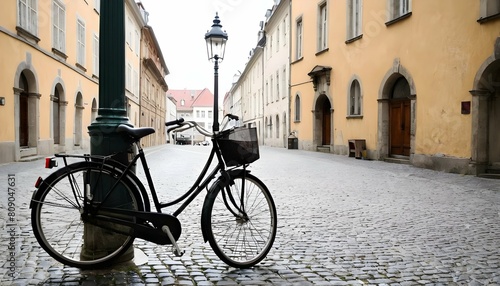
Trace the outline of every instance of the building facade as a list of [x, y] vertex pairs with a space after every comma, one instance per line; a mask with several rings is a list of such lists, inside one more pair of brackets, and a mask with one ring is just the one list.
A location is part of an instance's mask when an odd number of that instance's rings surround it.
[[[0, 14], [0, 43], [2, 47], [0, 58], [0, 120], [3, 124], [0, 130], [0, 163], [29, 160], [56, 153], [88, 150], [90, 142], [87, 128], [97, 116], [98, 108], [99, 58], [99, 19], [100, 1], [64, 1], [60, 0], [42, 1], [13, 0], [3, 2]], [[140, 125], [140, 110], [141, 30], [145, 25], [145, 21], [136, 3], [132, 0], [126, 0], [125, 11], [126, 87], [127, 113], [131, 123], [136, 126]], [[165, 143], [164, 124], [166, 100], [159, 96], [154, 103], [147, 102], [155, 106], [155, 126], [159, 133], [149, 145]], [[163, 77], [169, 72], [162, 61], [161, 70]], [[158, 78], [159, 86], [167, 86], [163, 78]], [[157, 45], [157, 54], [162, 54]]]
[[169, 72], [167, 67], [157, 40], [152, 27], [146, 25], [142, 30], [141, 69], [141, 81], [140, 120], [140, 127], [148, 126], [155, 128], [156, 132], [144, 138], [141, 142], [145, 147], [163, 144], [166, 142], [165, 126], [167, 110], [167, 100], [166, 93], [169, 89], [165, 79]]
[[265, 145], [277, 147], [287, 147], [287, 141], [289, 134], [289, 108], [290, 104], [289, 99], [289, 77], [290, 73], [289, 54], [290, 54], [289, 41], [290, 25], [289, 27], [290, 11], [290, 0], [276, 1], [269, 13], [264, 29], [266, 37], [266, 42], [264, 48], [264, 58], [263, 62], [264, 66], [264, 109], [263, 107], [265, 129], [264, 133], [265, 141]]
[[0, 41], [2, 48], [0, 64], [0, 120], [2, 124], [0, 131], [0, 163], [25, 160], [34, 156], [85, 148], [89, 148], [89, 137], [85, 129], [97, 114], [98, 78], [98, 55], [99, 5], [98, 1], [32, 1], [16, 0], [3, 2], [0, 12]]
[[480, 174], [498, 166], [500, 161], [500, 135], [494, 129], [500, 122], [499, 84], [500, 72], [499, 54], [500, 6], [499, 1], [460, 1], [364, 0], [334, 1], [292, 1], [291, 98], [292, 129], [298, 136], [300, 149], [321, 150], [338, 154], [348, 154], [350, 139], [365, 139], [368, 158], [381, 160], [393, 158], [407, 161], [416, 166], [457, 173]]
[[[264, 45], [258, 45], [265, 48], [262, 83], [263, 101], [253, 100], [253, 94], [248, 92], [246, 82], [254, 61], [251, 57], [238, 83], [232, 86], [228, 99], [240, 92], [243, 118], [254, 110], [263, 110], [264, 145], [285, 146], [285, 122], [289, 126], [287, 132], [298, 137], [298, 148], [346, 155], [358, 147], [362, 156], [371, 159], [408, 163], [421, 167], [450, 172], [478, 175], [500, 171], [500, 135], [495, 129], [500, 122], [500, 104], [498, 99], [500, 86], [500, 2], [493, 0], [466, 1], [356, 0], [281, 1], [277, 0], [266, 22]], [[282, 38], [287, 38], [289, 44], [288, 53], [289, 82], [284, 84], [280, 69], [285, 73], [285, 67], [278, 68], [286, 54], [279, 54]], [[284, 111], [282, 97], [288, 98], [288, 113]], [[287, 37], [276, 37], [279, 28], [281, 34], [288, 32]], [[286, 25], [287, 17], [289, 29], [281, 30]], [[258, 90], [259, 86], [251, 86], [251, 90]], [[286, 90], [277, 85], [286, 85]], [[279, 21], [285, 21], [280, 28]]]
[[[213, 105], [214, 95], [206, 88], [202, 90], [169, 90], [167, 93], [167, 97], [172, 98], [176, 104], [177, 116], [182, 118], [186, 121], [195, 121], [202, 127], [209, 131], [212, 131], [213, 121]], [[190, 129], [183, 132], [177, 132], [174, 137], [174, 142], [181, 144], [194, 144], [210, 140], [208, 138], [204, 138], [206, 137], [195, 130], [197, 129]], [[220, 116], [223, 113], [219, 110], [219, 119], [223, 119]], [[173, 136], [170, 133], [169, 136]]]

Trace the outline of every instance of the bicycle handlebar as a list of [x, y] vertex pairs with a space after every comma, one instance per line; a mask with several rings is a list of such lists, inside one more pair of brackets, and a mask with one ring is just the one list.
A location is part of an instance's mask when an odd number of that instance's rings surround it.
[[182, 118], [180, 118], [176, 120], [170, 121], [165, 123], [165, 126], [179, 125], [184, 122], [184, 118], [180, 117]]
[[[167, 130], [167, 134], [168, 133], [172, 131], [178, 132], [182, 132], [192, 128], [196, 128], [198, 132], [208, 137], [214, 137], [214, 133], [207, 130], [194, 121], [185, 121], [184, 118], [179, 118], [179, 119], [171, 121], [165, 123], [165, 126], [170, 126], [175, 125], [177, 126], [172, 127]], [[225, 117], [229, 118], [228, 122], [227, 122], [223, 125], [222, 129], [224, 129], [227, 124], [230, 120], [239, 120], [239, 117], [235, 115], [230, 114], [226, 114]]]

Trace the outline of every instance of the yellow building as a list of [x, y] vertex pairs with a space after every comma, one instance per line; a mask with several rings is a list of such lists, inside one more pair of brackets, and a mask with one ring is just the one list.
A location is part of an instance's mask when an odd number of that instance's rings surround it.
[[500, 33], [500, 2], [496, 0], [466, 1], [443, 0], [438, 1], [387, 0], [309, 1], [292, 1], [291, 29], [291, 82], [290, 87], [291, 107], [291, 131], [297, 133], [299, 148], [343, 154], [349, 154], [349, 139], [365, 139], [368, 158], [383, 160], [388, 159], [407, 161], [413, 165], [451, 172], [479, 174], [493, 170], [500, 165], [500, 133], [496, 130], [500, 123]]
[[96, 115], [98, 90], [98, 52], [99, 12], [98, 1], [63, 1], [59, 0], [43, 1], [10, 0], [2, 2], [0, 13], [0, 44], [2, 51], [0, 58], [0, 163], [22, 160], [33, 156], [49, 154], [77, 149], [88, 148], [89, 140], [86, 127]]

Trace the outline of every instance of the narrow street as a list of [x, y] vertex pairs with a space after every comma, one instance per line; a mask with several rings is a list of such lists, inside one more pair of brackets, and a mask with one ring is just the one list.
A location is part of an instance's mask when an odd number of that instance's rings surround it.
[[[261, 158], [251, 166], [252, 173], [261, 179], [272, 192], [278, 211], [278, 232], [274, 246], [266, 259], [253, 269], [241, 270], [229, 267], [219, 260], [208, 244], [203, 242], [200, 227], [200, 214], [204, 196], [200, 195], [179, 217], [184, 229], [178, 243], [187, 252], [180, 258], [174, 257], [169, 246], [159, 246], [140, 240], [135, 241], [136, 257], [134, 263], [118, 265], [112, 269], [85, 271], [61, 265], [45, 253], [39, 246], [31, 230], [29, 203], [38, 175], [46, 177], [51, 171], [43, 168], [44, 161], [0, 165], [1, 240], [0, 255], [4, 264], [0, 270], [0, 285], [500, 285], [500, 181], [440, 172], [378, 161], [359, 160], [345, 156], [296, 150], [260, 147]], [[191, 185], [202, 166], [209, 150], [207, 146], [189, 146], [166, 145], [145, 150], [159, 196], [163, 201], [175, 198]], [[15, 237], [8, 212], [8, 178], [15, 178]], [[15, 243], [15, 256], [11, 255], [9, 240]], [[15, 269], [10, 268], [12, 257], [15, 261]]]

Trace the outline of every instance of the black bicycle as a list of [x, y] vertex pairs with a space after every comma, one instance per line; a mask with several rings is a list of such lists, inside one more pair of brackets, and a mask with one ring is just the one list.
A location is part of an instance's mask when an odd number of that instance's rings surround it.
[[[251, 267], [263, 260], [271, 249], [277, 232], [277, 213], [271, 193], [264, 184], [247, 170], [247, 166], [259, 158], [256, 128], [237, 127], [211, 133], [192, 121], [185, 121], [181, 119], [166, 123], [173, 130], [179, 131], [195, 128], [202, 134], [211, 138], [212, 148], [206, 163], [192, 187], [180, 197], [166, 204], [159, 201], [149, 170], [144, 152], [139, 143], [140, 139], [155, 132], [152, 128], [132, 128], [126, 125], [119, 125], [116, 131], [127, 136], [137, 149], [136, 153], [127, 166], [115, 160], [114, 156], [68, 155], [59, 154], [46, 159], [46, 168], [54, 168], [61, 159], [65, 164], [46, 178], [39, 178], [30, 205], [33, 232], [39, 243], [48, 254], [63, 264], [84, 269], [107, 266], [129, 251], [135, 238], [139, 238], [161, 245], [172, 245], [176, 256], [183, 255], [177, 242], [181, 234], [181, 224], [177, 217], [203, 190], [207, 190], [201, 214], [201, 227], [204, 241], [209, 243], [216, 255], [231, 267], [244, 268]], [[136, 164], [140, 160], [146, 177], [149, 192], [133, 171]], [[161, 209], [180, 204], [172, 214], [162, 213]], [[152, 212], [148, 193], [150, 194], [156, 210]], [[227, 115], [223, 121], [228, 122], [237, 116]], [[210, 167], [215, 159], [215, 167]]]

